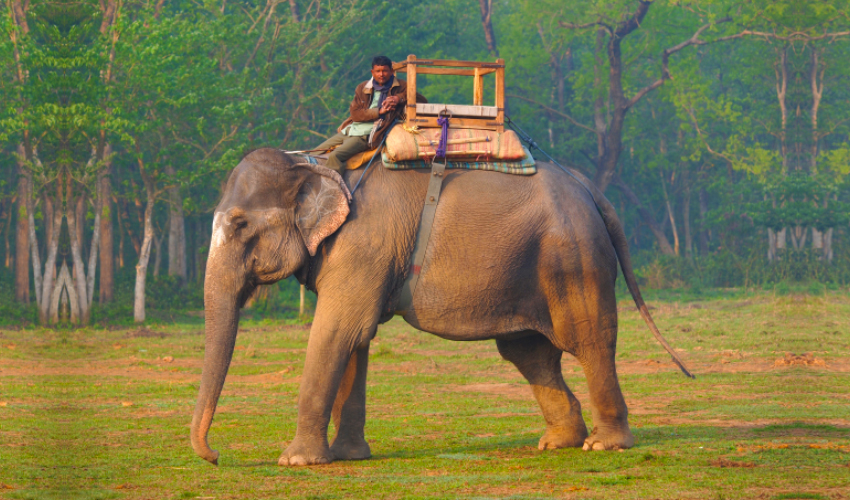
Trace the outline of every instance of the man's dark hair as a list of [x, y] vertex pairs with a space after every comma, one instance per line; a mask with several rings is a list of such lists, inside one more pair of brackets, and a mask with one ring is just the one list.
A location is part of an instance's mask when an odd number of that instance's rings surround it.
[[392, 61], [388, 57], [384, 56], [377, 56], [372, 59], [371, 67], [380, 66], [386, 66], [392, 68]]

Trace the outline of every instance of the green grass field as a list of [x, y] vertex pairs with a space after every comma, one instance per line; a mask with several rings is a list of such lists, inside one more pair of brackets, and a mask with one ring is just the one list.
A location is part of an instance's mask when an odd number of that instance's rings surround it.
[[[219, 468], [196, 458], [188, 441], [203, 354], [203, 321], [165, 322], [142, 329], [0, 330], [0, 499], [101, 498], [105, 499], [410, 498], [517, 499], [559, 498], [829, 499], [850, 498], [850, 298], [846, 293], [776, 297], [768, 293], [738, 294], [733, 297], [687, 302], [650, 301], [657, 324], [698, 376], [695, 381], [684, 378], [653, 339], [628, 300], [621, 302], [618, 368], [636, 440], [635, 448], [620, 452], [538, 451], [536, 445], [545, 425], [524, 378], [498, 355], [493, 342], [457, 343], [416, 331], [397, 319], [381, 327], [371, 350], [366, 433], [374, 456], [371, 460], [302, 468], [277, 467], [277, 457], [295, 433], [297, 395], [308, 333], [304, 326], [253, 320], [241, 324], [237, 349], [209, 440], [221, 453]], [[578, 363], [565, 354], [563, 371], [591, 423], [586, 382]]]

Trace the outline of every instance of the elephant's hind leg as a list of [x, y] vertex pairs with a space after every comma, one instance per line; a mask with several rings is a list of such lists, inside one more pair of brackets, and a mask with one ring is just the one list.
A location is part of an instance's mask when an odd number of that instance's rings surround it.
[[369, 343], [355, 350], [350, 359], [339, 388], [332, 411], [332, 419], [337, 432], [330, 450], [335, 459], [342, 460], [359, 460], [366, 459], [371, 457], [370, 447], [365, 439], [364, 430], [366, 415], [366, 386]]
[[577, 356], [583, 367], [586, 375], [591, 402], [594, 427], [583, 447], [584, 450], [613, 450], [631, 448], [635, 442], [628, 423], [628, 411], [619, 385], [615, 363], [616, 327], [600, 331], [596, 342], [583, 344]]
[[539, 450], [569, 447], [580, 447], [588, 436], [587, 429], [582, 416], [580, 403], [568, 388], [563, 378], [560, 359], [563, 353], [541, 334], [536, 333], [529, 336], [513, 340], [497, 340], [497, 347], [502, 357], [515, 365], [531, 385], [535, 397], [543, 413], [547, 426], [546, 431], [539, 441]]

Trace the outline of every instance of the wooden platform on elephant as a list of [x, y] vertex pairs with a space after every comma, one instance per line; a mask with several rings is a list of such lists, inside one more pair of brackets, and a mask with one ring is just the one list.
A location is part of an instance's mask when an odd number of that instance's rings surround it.
[[[462, 61], [435, 59], [419, 59], [411, 53], [405, 61], [394, 63], [393, 70], [407, 73], [407, 105], [405, 125], [409, 127], [432, 128], [439, 127], [437, 120], [441, 114], [450, 116], [450, 127], [485, 130], [492, 130], [500, 133], [504, 131], [504, 105], [505, 101], [504, 88], [505, 64], [503, 59], [498, 59], [494, 62]], [[473, 105], [465, 105], [430, 103], [416, 103], [417, 81], [417, 74], [468, 76], [473, 77]], [[483, 76], [495, 73], [494, 106], [483, 106]]]

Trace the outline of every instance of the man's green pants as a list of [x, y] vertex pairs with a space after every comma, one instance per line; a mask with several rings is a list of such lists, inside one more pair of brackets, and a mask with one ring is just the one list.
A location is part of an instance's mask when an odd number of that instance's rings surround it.
[[316, 149], [323, 149], [335, 146], [337, 147], [330, 153], [325, 166], [337, 171], [342, 175], [345, 171], [345, 162], [357, 154], [368, 150], [368, 135], [364, 136], [355, 136], [351, 137], [341, 133], [337, 133], [319, 145]]

